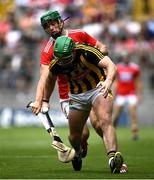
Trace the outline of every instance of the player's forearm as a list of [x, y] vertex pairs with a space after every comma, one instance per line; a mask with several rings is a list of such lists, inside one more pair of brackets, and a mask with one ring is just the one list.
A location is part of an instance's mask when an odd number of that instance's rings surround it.
[[40, 104], [42, 102], [44, 91], [45, 86], [47, 77], [48, 77], [49, 70], [47, 65], [41, 65], [40, 70], [40, 78], [37, 86], [36, 95], [35, 101], [39, 102]]
[[117, 69], [115, 64], [111, 61], [109, 57], [108, 56], [106, 57], [107, 59], [105, 60], [109, 62], [106, 64], [107, 75], [106, 80], [109, 81], [109, 82], [112, 86], [113, 81], [114, 82], [116, 74]]
[[43, 98], [43, 95], [44, 91], [43, 93], [44, 89], [45, 83], [40, 79], [37, 86], [36, 95], [35, 101], [39, 102], [40, 103], [41, 103]]
[[[118, 85], [117, 77], [118, 76], [116, 76], [112, 86], [112, 92], [115, 96], [117, 89], [117, 85], [118, 87], [117, 83]], [[117, 74], [116, 73], [116, 75], [117, 75]]]
[[56, 80], [56, 76], [52, 76], [51, 73], [50, 73], [47, 78], [45, 85], [43, 97], [43, 99], [48, 101], [50, 98], [54, 89]]

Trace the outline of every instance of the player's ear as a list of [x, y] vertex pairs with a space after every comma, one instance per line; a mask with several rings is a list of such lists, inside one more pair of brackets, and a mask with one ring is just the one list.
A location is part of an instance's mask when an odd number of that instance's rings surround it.
[[64, 22], [61, 18], [59, 21], [59, 25], [60, 29], [62, 29], [64, 25]]

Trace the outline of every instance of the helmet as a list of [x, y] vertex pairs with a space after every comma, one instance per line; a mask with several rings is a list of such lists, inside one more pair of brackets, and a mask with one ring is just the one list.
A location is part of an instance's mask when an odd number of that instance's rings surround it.
[[72, 55], [72, 51], [74, 47], [75, 44], [71, 38], [67, 36], [61, 36], [57, 38], [55, 43], [54, 46], [54, 56], [58, 58], [67, 57], [71, 56]]
[[66, 68], [67, 66], [67, 68], [71, 66], [74, 58], [73, 58], [74, 56], [72, 52], [75, 44], [71, 38], [66, 36], [61, 36], [57, 38], [55, 43], [54, 46], [54, 55], [57, 60], [57, 64], [62, 66]]
[[58, 11], [50, 11], [46, 12], [43, 16], [42, 15], [40, 19], [41, 23], [42, 26], [50, 20], [62, 19], [61, 18], [61, 17]]

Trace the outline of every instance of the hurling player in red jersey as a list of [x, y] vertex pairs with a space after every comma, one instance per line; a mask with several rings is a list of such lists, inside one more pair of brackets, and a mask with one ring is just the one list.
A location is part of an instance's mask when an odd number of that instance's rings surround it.
[[131, 58], [128, 53], [129, 52], [123, 52], [121, 55], [121, 62], [117, 64], [117, 76], [115, 82], [115, 91], [116, 95], [114, 107], [114, 114], [113, 121], [115, 126], [117, 125], [120, 114], [124, 106], [127, 105], [129, 111], [131, 122], [132, 138], [135, 140], [139, 139], [138, 138], [138, 127], [137, 108], [138, 102], [141, 101], [142, 84], [141, 80], [141, 76], [140, 69], [138, 65], [132, 62], [130, 62], [130, 58]]
[[[45, 106], [49, 107], [49, 100], [47, 99], [43, 99], [43, 93], [47, 76], [49, 72], [49, 65], [51, 61], [52, 58], [53, 60], [53, 49], [56, 38], [62, 35], [64, 35], [68, 36], [72, 38], [74, 42], [77, 42], [91, 45], [99, 49], [102, 53], [107, 54], [107, 50], [106, 46], [92, 37], [87, 33], [84, 31], [78, 29], [72, 30], [64, 29], [64, 21], [61, 17], [59, 13], [56, 11], [48, 11], [48, 12], [44, 14], [41, 18], [41, 24], [45, 32], [50, 36], [48, 41], [44, 47], [41, 52], [40, 59], [40, 78], [37, 86], [36, 97], [35, 101], [33, 104], [32, 111], [34, 114], [38, 114], [43, 106]], [[69, 101], [68, 96], [68, 85], [64, 78], [64, 77], [59, 75], [58, 78], [58, 85], [60, 101], [63, 112], [66, 114], [66, 102], [68, 106]], [[87, 126], [85, 125], [83, 132], [82, 146], [83, 150], [83, 157], [85, 157], [87, 152], [87, 140], [89, 136], [89, 131]], [[91, 121], [97, 133], [101, 136], [103, 136], [100, 132], [99, 126], [96, 122], [95, 114], [91, 111]], [[52, 93], [53, 89], [51, 89]]]

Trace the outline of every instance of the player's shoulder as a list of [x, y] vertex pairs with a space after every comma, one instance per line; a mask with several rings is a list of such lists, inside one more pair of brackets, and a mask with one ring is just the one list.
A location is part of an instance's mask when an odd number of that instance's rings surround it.
[[71, 36], [77, 36], [82, 37], [80, 36], [85, 37], [87, 35], [85, 31], [81, 29], [68, 29], [68, 35]]
[[54, 44], [54, 39], [53, 38], [49, 38], [44, 45], [41, 52], [43, 53], [47, 53], [51, 50], [49, 49], [52, 49]]
[[81, 29], [68, 29], [68, 33], [72, 34], [77, 33], [83, 33], [86, 32]]

